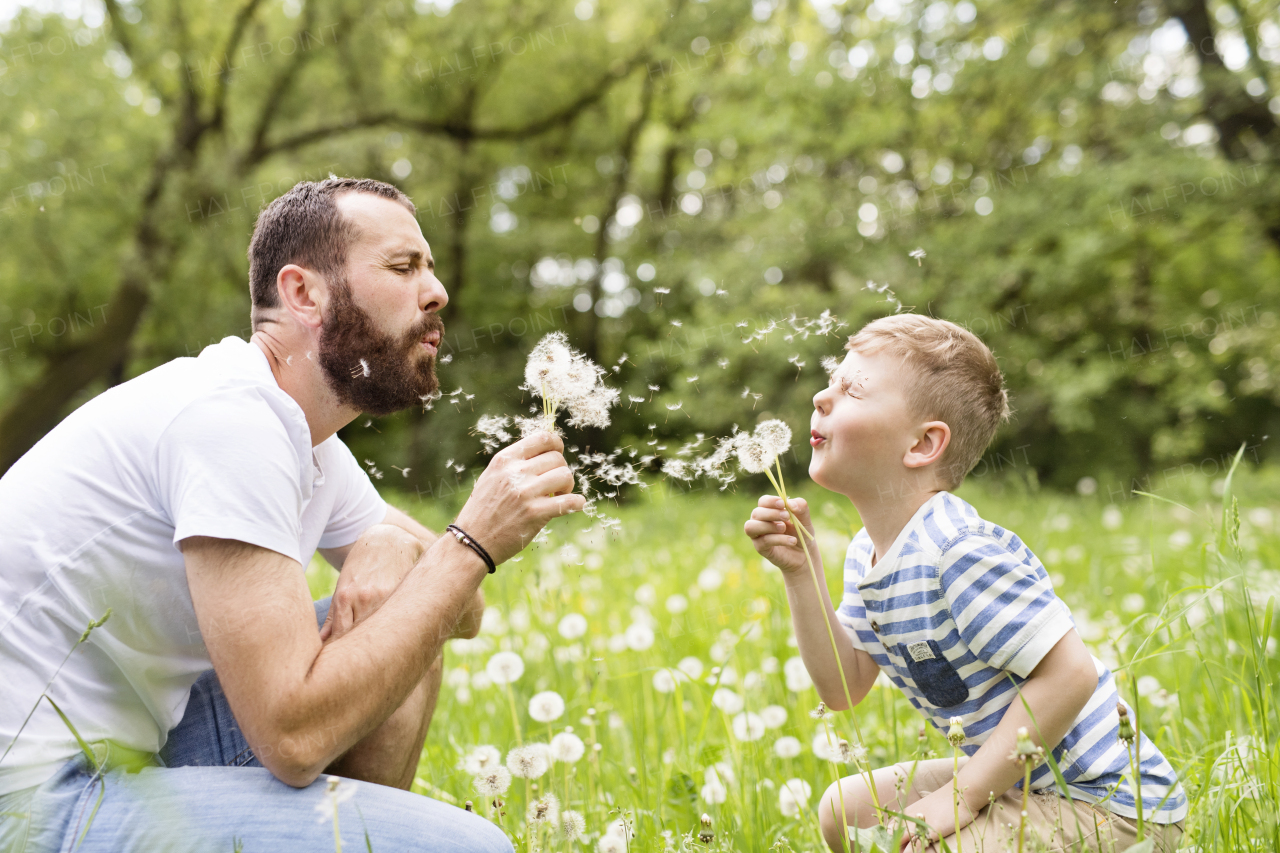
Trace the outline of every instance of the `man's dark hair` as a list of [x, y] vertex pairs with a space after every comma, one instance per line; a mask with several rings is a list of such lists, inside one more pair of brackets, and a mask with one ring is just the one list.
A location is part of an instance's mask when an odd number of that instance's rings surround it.
[[340, 213], [336, 203], [337, 197], [348, 192], [369, 193], [399, 202], [416, 215], [416, 208], [405, 194], [392, 185], [372, 179], [339, 178], [332, 176], [320, 182], [301, 181], [268, 205], [258, 216], [248, 251], [252, 306], [254, 310], [279, 307], [276, 280], [280, 269], [287, 264], [294, 264], [317, 271], [330, 282], [340, 286], [345, 280], [344, 272], [348, 247], [357, 235], [356, 227]]

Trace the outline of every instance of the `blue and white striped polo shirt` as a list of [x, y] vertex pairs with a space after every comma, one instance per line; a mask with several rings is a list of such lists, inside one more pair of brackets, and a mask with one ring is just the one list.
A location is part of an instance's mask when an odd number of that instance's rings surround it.
[[[1036, 556], [1015, 534], [981, 518], [969, 503], [943, 490], [921, 505], [882, 559], [870, 566], [875, 547], [864, 528], [849, 545], [844, 568], [844, 597], [837, 614], [856, 646], [867, 652], [916, 708], [944, 733], [952, 716], [961, 717], [967, 738], [962, 751], [972, 756], [1018, 697], [1008, 673], [1019, 685], [1063, 636], [1075, 627], [1068, 608], [1055, 594], [1048, 574]], [[1074, 798], [1099, 803], [1118, 815], [1136, 817], [1135, 799], [1128, 778], [1129, 760], [1118, 737], [1117, 692], [1112, 672], [1095, 657], [1099, 677], [1097, 689], [1053, 754]], [[1170, 764], [1145, 734], [1140, 741], [1143, 811], [1149, 821], [1172, 824], [1187, 815], [1187, 798]], [[1041, 763], [1032, 773], [1032, 790], [1053, 788], [1054, 778], [1047, 763]]]

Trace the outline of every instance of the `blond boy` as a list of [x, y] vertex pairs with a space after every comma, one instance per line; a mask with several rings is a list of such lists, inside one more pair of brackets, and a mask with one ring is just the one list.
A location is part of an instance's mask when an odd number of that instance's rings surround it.
[[[844, 595], [838, 612], [808, 576], [804, 555], [779, 497], [764, 495], [744, 528], [759, 553], [782, 570], [801, 656], [826, 706], [840, 711], [866, 698], [881, 671], [933, 725], [945, 733], [958, 716], [966, 736], [958, 775], [949, 757], [875, 769], [870, 777], [883, 810], [921, 817], [930, 828], [925, 844], [955, 848], [988, 853], [1017, 847], [1023, 767], [1012, 760], [1019, 728], [1027, 728], [1035, 744], [1051, 752], [1067, 783], [1070, 798], [1060, 796], [1047, 762], [1034, 767], [1027, 818], [1028, 848], [1123, 851], [1136, 839], [1136, 802], [1125, 744], [1118, 739], [1120, 700], [1112, 673], [1086, 649], [1040, 561], [1014, 533], [981, 518], [973, 507], [953, 494], [1010, 412], [996, 358], [976, 336], [950, 322], [904, 313], [871, 322], [848, 341], [846, 356], [826, 387], [813, 397], [810, 476], [816, 483], [851, 500], [864, 524], [849, 546], [844, 567]], [[1159, 851], [1175, 849], [1188, 803], [1171, 766], [1150, 739], [1139, 735], [1142, 801], [1147, 831]], [[820, 803], [821, 831], [832, 850], [843, 850], [846, 826], [872, 827], [878, 820], [866, 774], [855, 774], [828, 788]], [[813, 530], [804, 500], [791, 501], [800, 523]], [[824, 619], [837, 629], [838, 665]], [[843, 668], [850, 693], [847, 700], [837, 665]]]

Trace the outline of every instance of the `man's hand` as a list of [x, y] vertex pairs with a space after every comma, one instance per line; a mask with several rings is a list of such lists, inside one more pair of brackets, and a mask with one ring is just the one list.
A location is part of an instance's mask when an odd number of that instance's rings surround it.
[[[785, 573], [791, 573], [808, 567], [798, 536], [804, 535], [796, 530], [781, 498], [773, 495], [766, 495], [761, 497], [749, 520], [744, 524], [744, 529], [758, 553]], [[800, 523], [812, 534], [813, 529], [806, 500], [792, 498], [789, 502], [792, 511]], [[821, 566], [818, 550], [810, 546], [810, 555], [816, 568]]]
[[550, 432], [539, 432], [514, 443], [498, 452], [478, 479], [472, 494], [457, 519], [458, 526], [478, 540], [496, 563], [500, 564], [521, 551], [551, 519], [584, 509], [584, 497], [572, 493], [574, 478], [562, 454], [563, 440]]
[[326, 643], [340, 637], [381, 606], [421, 557], [425, 548], [424, 543], [406, 530], [390, 524], [379, 524], [369, 528], [351, 549], [344, 560], [326, 620], [320, 631], [320, 640]]

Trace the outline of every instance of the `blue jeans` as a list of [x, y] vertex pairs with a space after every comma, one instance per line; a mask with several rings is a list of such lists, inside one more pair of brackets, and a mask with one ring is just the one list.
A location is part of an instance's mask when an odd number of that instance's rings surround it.
[[[120, 766], [97, 775], [83, 754], [69, 760], [52, 778], [39, 786], [0, 796], [0, 853], [67, 853], [73, 849], [87, 853], [177, 853], [280, 853], [328, 851], [335, 848], [333, 811], [325, 777], [300, 790], [284, 784], [263, 767], [244, 739], [212, 669], [196, 680], [185, 715], [151, 765], [130, 773]], [[375, 853], [434, 850], [443, 853], [513, 853], [510, 841], [494, 824], [474, 814], [430, 798], [383, 785], [343, 779], [341, 785], [355, 785], [355, 794], [338, 805], [338, 824], [344, 851], [366, 850], [366, 840]], [[315, 602], [318, 627], [324, 623], [330, 599]]]

